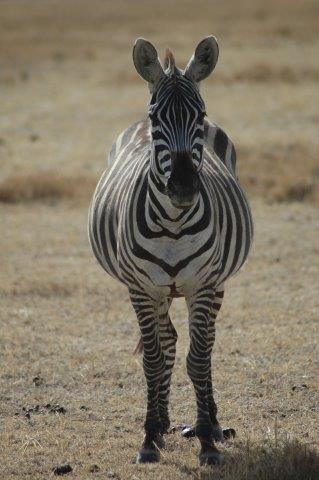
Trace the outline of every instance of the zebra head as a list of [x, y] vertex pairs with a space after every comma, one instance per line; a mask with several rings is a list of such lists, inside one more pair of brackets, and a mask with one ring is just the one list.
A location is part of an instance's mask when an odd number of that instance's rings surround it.
[[149, 116], [152, 127], [152, 135], [155, 157], [155, 173], [159, 180], [166, 185], [165, 190], [173, 205], [179, 208], [189, 208], [195, 203], [198, 197], [200, 183], [199, 174], [203, 161], [203, 148], [205, 105], [199, 91], [199, 82], [207, 77], [214, 70], [218, 57], [218, 45], [215, 37], [209, 36], [199, 43], [184, 71], [176, 67], [174, 58], [171, 52], [167, 50], [163, 68], [155, 48], [150, 42], [140, 38], [136, 40], [133, 52], [133, 59], [137, 72], [148, 82], [151, 95], [149, 106]]

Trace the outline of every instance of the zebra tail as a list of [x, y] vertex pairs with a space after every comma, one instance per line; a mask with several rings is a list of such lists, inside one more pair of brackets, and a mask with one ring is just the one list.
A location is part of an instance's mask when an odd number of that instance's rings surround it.
[[133, 355], [142, 354], [143, 350], [143, 341], [141, 336], [133, 352]]

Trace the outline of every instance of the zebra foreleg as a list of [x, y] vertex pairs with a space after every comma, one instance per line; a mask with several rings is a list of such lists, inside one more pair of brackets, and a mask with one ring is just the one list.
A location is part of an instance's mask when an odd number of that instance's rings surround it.
[[224, 442], [224, 434], [221, 428], [217, 419], [217, 406], [214, 400], [213, 394], [212, 379], [211, 357], [214, 344], [215, 340], [215, 321], [222, 304], [223, 299], [224, 295], [224, 290], [223, 286], [221, 286], [216, 290], [212, 307], [211, 318], [208, 327], [208, 337], [207, 346], [209, 358], [209, 370], [207, 380], [207, 402], [209, 410], [211, 420], [213, 427], [213, 439], [216, 441]]
[[130, 292], [132, 303], [138, 318], [141, 333], [143, 342], [143, 368], [147, 383], [147, 411], [144, 425], [145, 433], [143, 442], [137, 457], [137, 463], [157, 462], [160, 458], [159, 449], [163, 446], [162, 427], [159, 411], [158, 400], [160, 384], [165, 371], [165, 357], [162, 349], [159, 335], [158, 306], [154, 300], [140, 292]]
[[[207, 381], [207, 403], [211, 420], [213, 427], [213, 440], [219, 442], [223, 442], [228, 439], [235, 437], [236, 433], [234, 429], [230, 428], [226, 428], [222, 429], [217, 419], [217, 406], [214, 400], [213, 394], [212, 379], [211, 357], [215, 339], [215, 321], [222, 304], [224, 293], [224, 286], [219, 286], [215, 293], [214, 301], [212, 307], [212, 312], [211, 319], [208, 326], [207, 346], [209, 357], [209, 371]], [[186, 438], [191, 438], [195, 436], [195, 427], [188, 426], [182, 430], [182, 436]]]
[[213, 397], [212, 376], [211, 361], [212, 349], [214, 344], [215, 338], [215, 320], [217, 314], [213, 313], [213, 317], [210, 322], [208, 328], [208, 339], [207, 344], [209, 359], [209, 370], [207, 380], [206, 395], [208, 408], [212, 425], [212, 433], [214, 441], [220, 442], [224, 443], [224, 435], [222, 430], [217, 419], [217, 406]]
[[159, 412], [162, 428], [162, 434], [167, 433], [170, 427], [170, 423], [168, 411], [170, 388], [171, 377], [175, 361], [177, 333], [170, 319], [168, 312], [172, 299], [166, 299], [160, 306], [158, 317], [159, 317], [159, 333], [161, 346], [165, 356], [165, 372], [161, 380], [159, 391], [158, 403], [159, 407]]
[[195, 389], [197, 408], [197, 418], [195, 428], [195, 434], [199, 438], [201, 445], [199, 460], [201, 465], [207, 464], [211, 465], [220, 463], [220, 458], [219, 453], [214, 444], [214, 428], [211, 417], [211, 411], [207, 393], [207, 382], [211, 367], [209, 343], [209, 326], [212, 320], [212, 314], [215, 292], [211, 287], [203, 287], [195, 295], [187, 299], [187, 303], [189, 311], [189, 321], [190, 347], [187, 359], [187, 371]]

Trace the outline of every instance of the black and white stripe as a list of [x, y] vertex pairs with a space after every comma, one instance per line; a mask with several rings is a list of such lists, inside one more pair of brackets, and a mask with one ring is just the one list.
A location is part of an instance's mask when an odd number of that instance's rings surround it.
[[[184, 73], [176, 68], [169, 53], [170, 66], [151, 85], [152, 94], [149, 109], [149, 119], [134, 124], [119, 136], [109, 155], [109, 169], [102, 175], [91, 204], [89, 218], [89, 235], [94, 254], [106, 272], [126, 285], [139, 322], [143, 346], [143, 363], [148, 389], [147, 412], [145, 424], [145, 438], [137, 460], [142, 462], [158, 460], [158, 451], [153, 445], [163, 446], [162, 436], [169, 428], [168, 404], [170, 380], [175, 358], [176, 333], [168, 313], [173, 297], [185, 296], [189, 312], [190, 349], [187, 358], [187, 370], [195, 389], [197, 404], [196, 433], [201, 442], [200, 463], [214, 463], [219, 457], [212, 441], [223, 438], [216, 416], [217, 409], [213, 398], [211, 376], [211, 353], [215, 336], [214, 322], [222, 302], [225, 281], [239, 270], [246, 259], [252, 242], [253, 228], [249, 206], [236, 177], [236, 156], [233, 144], [220, 128], [205, 119], [205, 106], [198, 89], [194, 61], [200, 62], [200, 56], [195, 57], [198, 50]], [[149, 82], [150, 75], [148, 70], [144, 75]], [[184, 208], [186, 196], [189, 203]], [[139, 74], [143, 68], [138, 64]], [[141, 44], [144, 49], [150, 46]]]

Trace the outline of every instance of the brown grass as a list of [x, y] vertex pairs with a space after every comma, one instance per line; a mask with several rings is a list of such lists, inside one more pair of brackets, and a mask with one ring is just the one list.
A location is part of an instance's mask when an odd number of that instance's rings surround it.
[[31, 173], [23, 175], [19, 174], [12, 174], [5, 179], [0, 184], [0, 202], [7, 203], [12, 203], [38, 201], [47, 201], [69, 199], [74, 199], [87, 202], [90, 197], [93, 193], [97, 182], [97, 178], [91, 174], [63, 175], [47, 171], [38, 173]]
[[220, 478], [230, 480], [271, 480], [275, 479], [286, 480], [314, 480], [318, 474], [319, 470], [319, 456], [315, 450], [295, 440], [276, 443], [268, 442], [258, 445], [252, 445], [250, 442], [237, 444], [235, 451], [225, 455], [225, 466], [221, 468], [219, 473], [206, 473], [199, 477], [202, 480], [216, 480]]
[[[256, 62], [258, 63], [250, 65], [243, 69], [233, 70], [228, 73], [220, 72], [216, 73], [215, 83], [220, 83], [226, 85], [245, 83], [264, 83], [271, 84], [275, 83], [301, 84], [304, 82], [310, 82], [319, 83], [319, 69], [317, 68], [309, 67], [297, 69], [288, 65], [284, 66], [277, 66], [267, 63]], [[124, 67], [123, 70], [118, 70], [115, 72], [111, 72], [106, 82], [111, 85], [115, 83], [119, 85], [135, 84], [139, 84], [140, 79], [134, 71], [127, 71]]]
[[[220, 2], [184, 0], [155, 2], [143, 0], [114, 2], [97, 0], [39, 1], [2, 0], [0, 20], [1, 158], [0, 202], [1, 231], [0, 306], [0, 354], [1, 480], [40, 480], [53, 478], [52, 467], [69, 461], [74, 471], [64, 478], [139, 480], [318, 480], [318, 374], [316, 366], [318, 305], [317, 285], [318, 225], [319, 92], [317, 60], [319, 48], [318, 6], [316, 1], [293, 2], [286, 0]], [[238, 150], [238, 174], [251, 200], [256, 232], [253, 252], [244, 270], [226, 286], [226, 297], [217, 324], [217, 338], [213, 356], [215, 393], [222, 425], [236, 428], [237, 438], [221, 447], [224, 464], [219, 468], [199, 468], [197, 457], [199, 446], [196, 440], [186, 441], [177, 434], [167, 436], [167, 446], [158, 465], [138, 466], [132, 463], [142, 440], [146, 393], [140, 357], [131, 355], [139, 337], [138, 327], [125, 288], [108, 278], [93, 259], [88, 243], [86, 227], [88, 203], [97, 179], [105, 167], [105, 156], [116, 136], [129, 124], [145, 116], [148, 97], [146, 86], [133, 69], [130, 50], [137, 35], [153, 40], [162, 54], [169, 45], [181, 67], [187, 62], [197, 41], [209, 33], [217, 35], [220, 45], [220, 59], [214, 75], [201, 86], [209, 117], [229, 133]], [[195, 398], [184, 366], [188, 347], [187, 309], [181, 299], [173, 303], [172, 318], [179, 335], [177, 358], [172, 387], [171, 424], [195, 421]], [[43, 406], [48, 404], [64, 406], [66, 414], [53, 414]], [[33, 406], [29, 417], [24, 414]]]
[[318, 204], [319, 200], [319, 178], [317, 166], [319, 156], [319, 152], [314, 152], [302, 144], [296, 143], [292, 143], [285, 146], [277, 145], [269, 145], [264, 149], [255, 152], [253, 148], [243, 147], [239, 147], [238, 152], [238, 168], [240, 180], [250, 197], [261, 197], [270, 202], [278, 201], [283, 202], [307, 202]]
[[[319, 179], [317, 163], [319, 153], [314, 153], [302, 144], [291, 144], [287, 146], [270, 145], [264, 150], [242, 146], [238, 147], [238, 169], [241, 182], [250, 197], [261, 197], [268, 201], [293, 201], [319, 203]], [[12, 174], [0, 182], [0, 203], [46, 202], [72, 200], [86, 205], [90, 200], [98, 180], [98, 175], [87, 172], [63, 175], [47, 171], [29, 174]]]
[[[89, 471], [94, 464], [99, 466], [98, 479], [113, 474], [124, 480], [176, 479], [191, 478], [235, 480], [256, 478], [277, 480], [279, 470], [283, 479], [315, 479], [319, 459], [312, 453], [317, 444], [317, 376], [315, 360], [317, 313], [316, 281], [317, 273], [313, 258], [316, 253], [317, 211], [310, 205], [299, 203], [271, 206], [255, 200], [252, 204], [256, 226], [255, 246], [250, 261], [242, 273], [229, 283], [217, 328], [217, 340], [214, 352], [214, 381], [221, 422], [237, 429], [237, 438], [221, 448], [225, 464], [212, 472], [197, 465], [198, 445], [196, 441], [185, 441], [178, 434], [167, 436], [167, 447], [158, 466], [136, 466], [131, 463], [141, 442], [145, 403], [145, 386], [140, 359], [132, 354], [138, 338], [138, 327], [125, 289], [105, 275], [91, 256], [86, 233], [86, 209], [76, 203], [57, 205], [33, 203], [0, 206], [0, 213], [6, 222], [2, 238], [2, 267], [0, 272], [1, 336], [0, 412], [2, 419], [2, 479], [48, 479], [54, 465], [69, 461], [74, 471], [70, 477], [86, 479], [92, 475]], [[173, 425], [194, 421], [195, 399], [185, 368], [188, 338], [185, 304], [180, 300], [173, 305], [172, 317], [179, 335], [177, 361], [173, 380], [171, 418]], [[65, 415], [42, 413], [42, 405], [59, 404], [66, 409]], [[23, 410], [37, 405], [41, 408], [27, 419]], [[40, 376], [43, 380], [39, 386], [35, 385], [34, 378]]]
[[278, 66], [278, 67], [265, 63], [257, 63], [250, 66], [243, 70], [239, 70], [232, 73], [229, 77], [225, 76], [219, 76], [219, 81], [232, 83], [245, 82], [270, 83], [274, 82], [291, 83], [289, 84], [301, 83], [310, 81], [315, 82], [319, 82], [319, 69], [313, 68], [305, 68], [297, 70], [289, 66]]
[[75, 289], [75, 285], [69, 284], [65, 284], [60, 282], [44, 279], [42, 281], [36, 280], [22, 284], [15, 284], [10, 287], [6, 285], [2, 285], [0, 289], [0, 295], [13, 296], [17, 297], [30, 296], [37, 296], [45, 298], [54, 297], [63, 297], [72, 295], [72, 294]]

